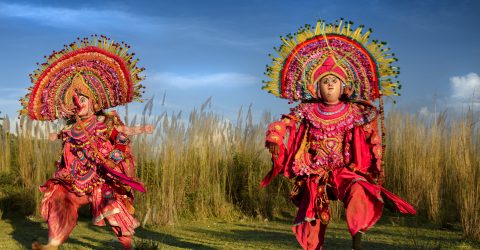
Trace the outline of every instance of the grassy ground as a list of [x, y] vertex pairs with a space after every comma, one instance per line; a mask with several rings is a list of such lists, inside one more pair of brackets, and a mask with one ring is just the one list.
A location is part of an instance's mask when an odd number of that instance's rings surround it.
[[[235, 222], [229, 222], [217, 220], [209, 220], [207, 221], [183, 222], [178, 224], [153, 228], [138, 228], [135, 238], [137, 246], [149, 247], [150, 249], [299, 249], [291, 229], [290, 220], [262, 221], [243, 220]], [[365, 234], [363, 240], [365, 249], [480, 249], [480, 242], [468, 242], [463, 240], [459, 229], [444, 230], [427, 223], [423, 223], [416, 218], [404, 218], [386, 214], [379, 223]], [[42, 242], [46, 242], [47, 236], [46, 224], [38, 218], [0, 220], [0, 249], [28, 249], [33, 239], [37, 238]], [[74, 230], [66, 243], [61, 249], [121, 249], [119, 244], [108, 227], [101, 228], [92, 226], [87, 219], [82, 219]], [[350, 237], [344, 222], [330, 223], [326, 238], [325, 249], [350, 249]]]

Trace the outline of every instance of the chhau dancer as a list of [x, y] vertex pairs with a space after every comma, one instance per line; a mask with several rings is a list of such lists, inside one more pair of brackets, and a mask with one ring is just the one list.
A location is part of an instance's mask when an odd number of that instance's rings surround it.
[[137, 60], [132, 59], [133, 54], [127, 53], [129, 45], [116, 43], [103, 36], [80, 40], [67, 46], [59, 52], [55, 52], [31, 76], [33, 85], [26, 97], [21, 100], [23, 108], [19, 113], [35, 120], [50, 121], [64, 118], [68, 125], [59, 133], [50, 135], [51, 140], [61, 139], [63, 144], [63, 153], [57, 163], [57, 169], [53, 177], [40, 187], [44, 195], [41, 205], [41, 214], [48, 224], [48, 245], [42, 245], [37, 242], [32, 244], [32, 249], [55, 249], [66, 240], [77, 223], [79, 206], [89, 203], [94, 225], [103, 226], [108, 223], [125, 249], [131, 249], [134, 230], [139, 224], [134, 216], [133, 189], [145, 192], [143, 184], [134, 178], [134, 161], [130, 147], [129, 136], [144, 133], [151, 133], [153, 129], [151, 125], [132, 127], [125, 126], [115, 111], [104, 112], [104, 109], [126, 104], [140, 99], [143, 87], [139, 83], [143, 78], [137, 75], [145, 69], [136, 67]]
[[[272, 154], [273, 168], [260, 185], [265, 186], [277, 175], [282, 173], [288, 178], [294, 179], [294, 185], [290, 197], [298, 209], [293, 228], [297, 240], [304, 249], [322, 249], [326, 227], [330, 219], [329, 204], [332, 199], [344, 202], [348, 227], [353, 240], [352, 248], [360, 249], [361, 234], [375, 224], [381, 216], [385, 199], [391, 200], [394, 208], [405, 214], [416, 214], [412, 206], [383, 187], [382, 155], [384, 150], [382, 146], [383, 137], [378, 130], [378, 119], [380, 115], [383, 134], [383, 107], [382, 96], [396, 95], [399, 84], [392, 79], [398, 74], [398, 69], [390, 64], [396, 60], [383, 43], [375, 41], [369, 42], [370, 31], [364, 32], [362, 26], [353, 30], [350, 23], [326, 24], [320, 20], [315, 27], [305, 26], [294, 36], [289, 35], [282, 38], [283, 43], [277, 51], [278, 55], [267, 69], [266, 75], [270, 78], [265, 84], [264, 88], [276, 96], [300, 103], [279, 121], [272, 123], [267, 131], [266, 144]], [[371, 102], [379, 100], [379, 111]]]

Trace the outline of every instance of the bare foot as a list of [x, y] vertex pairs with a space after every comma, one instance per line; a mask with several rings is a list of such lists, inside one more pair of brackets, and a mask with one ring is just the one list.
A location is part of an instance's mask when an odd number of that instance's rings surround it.
[[32, 243], [32, 250], [40, 250], [42, 249], [42, 245], [37, 241], [36, 241]]
[[36, 241], [32, 243], [32, 250], [57, 250], [58, 248], [58, 246], [50, 245], [51, 244], [43, 245], [41, 244], [37, 241]]

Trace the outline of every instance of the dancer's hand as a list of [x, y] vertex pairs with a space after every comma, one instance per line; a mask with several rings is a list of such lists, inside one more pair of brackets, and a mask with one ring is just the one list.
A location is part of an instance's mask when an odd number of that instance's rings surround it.
[[144, 132], [148, 134], [151, 134], [153, 131], [153, 126], [149, 124], [147, 125], [145, 125], [144, 128]]
[[278, 144], [272, 142], [268, 142], [267, 141], [266, 146], [272, 155], [276, 156], [279, 155], [280, 151], [280, 148]]
[[56, 133], [50, 133], [48, 138], [49, 138], [50, 141], [54, 141], [58, 139], [58, 134]]

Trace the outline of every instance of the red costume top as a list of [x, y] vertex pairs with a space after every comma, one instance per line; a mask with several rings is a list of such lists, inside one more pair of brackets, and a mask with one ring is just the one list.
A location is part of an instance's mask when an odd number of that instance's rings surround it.
[[[320, 103], [303, 103], [293, 109], [291, 113], [283, 116], [282, 120], [271, 124], [267, 133], [266, 141], [277, 144], [280, 148], [280, 154], [273, 157], [274, 167], [262, 182], [263, 186], [267, 185], [273, 177], [282, 172], [289, 178], [297, 178], [296, 185], [306, 188], [311, 192], [310, 200], [298, 200], [302, 197], [292, 197], [296, 203], [301, 207], [295, 223], [301, 223], [302, 219], [311, 220], [318, 216], [324, 223], [328, 223], [329, 218], [327, 188], [335, 198], [343, 200], [350, 185], [360, 180], [365, 187], [378, 199], [382, 200], [380, 193], [383, 188], [375, 183], [382, 184], [383, 172], [381, 168], [381, 141], [377, 131], [377, 112], [376, 108], [367, 104], [341, 102], [336, 105], [330, 106]], [[402, 200], [394, 199], [401, 212], [414, 212], [413, 208]]]
[[[55, 183], [60, 184], [78, 196], [88, 195], [100, 198], [92, 203], [92, 212], [95, 224], [104, 225], [103, 218], [114, 211], [116, 206], [105, 207], [111, 198], [120, 198], [128, 211], [133, 215], [133, 192], [132, 188], [141, 191], [145, 191], [143, 184], [133, 179], [134, 171], [134, 162], [129, 143], [129, 139], [124, 133], [120, 133], [115, 127], [123, 124], [116, 113], [113, 111], [104, 115], [95, 115], [82, 122], [82, 128], [76, 123], [65, 127], [60, 133], [63, 143], [63, 153], [62, 158], [58, 163], [54, 178], [48, 180], [40, 189], [45, 193]], [[48, 207], [44, 207], [41, 213], [47, 218]], [[98, 156], [91, 143], [98, 149], [102, 156]], [[109, 159], [115, 164], [107, 164], [105, 159]], [[99, 195], [92, 192], [101, 190]]]
[[[79, 195], [89, 194], [93, 188], [106, 180], [110, 182], [123, 185], [127, 187], [130, 185], [137, 189], [142, 189], [141, 184], [131, 179], [134, 173], [133, 157], [129, 145], [129, 138], [123, 133], [117, 131], [115, 126], [123, 125], [114, 111], [106, 115], [93, 116], [83, 123], [86, 133], [76, 124], [70, 125], [64, 128], [61, 133], [61, 137], [63, 141], [64, 149], [63, 157], [55, 174], [55, 178], [63, 181], [68, 188]], [[108, 158], [116, 164], [107, 166], [104, 160], [97, 156], [90, 142], [93, 142], [104, 158]], [[90, 134], [90, 140], [87, 138]]]

